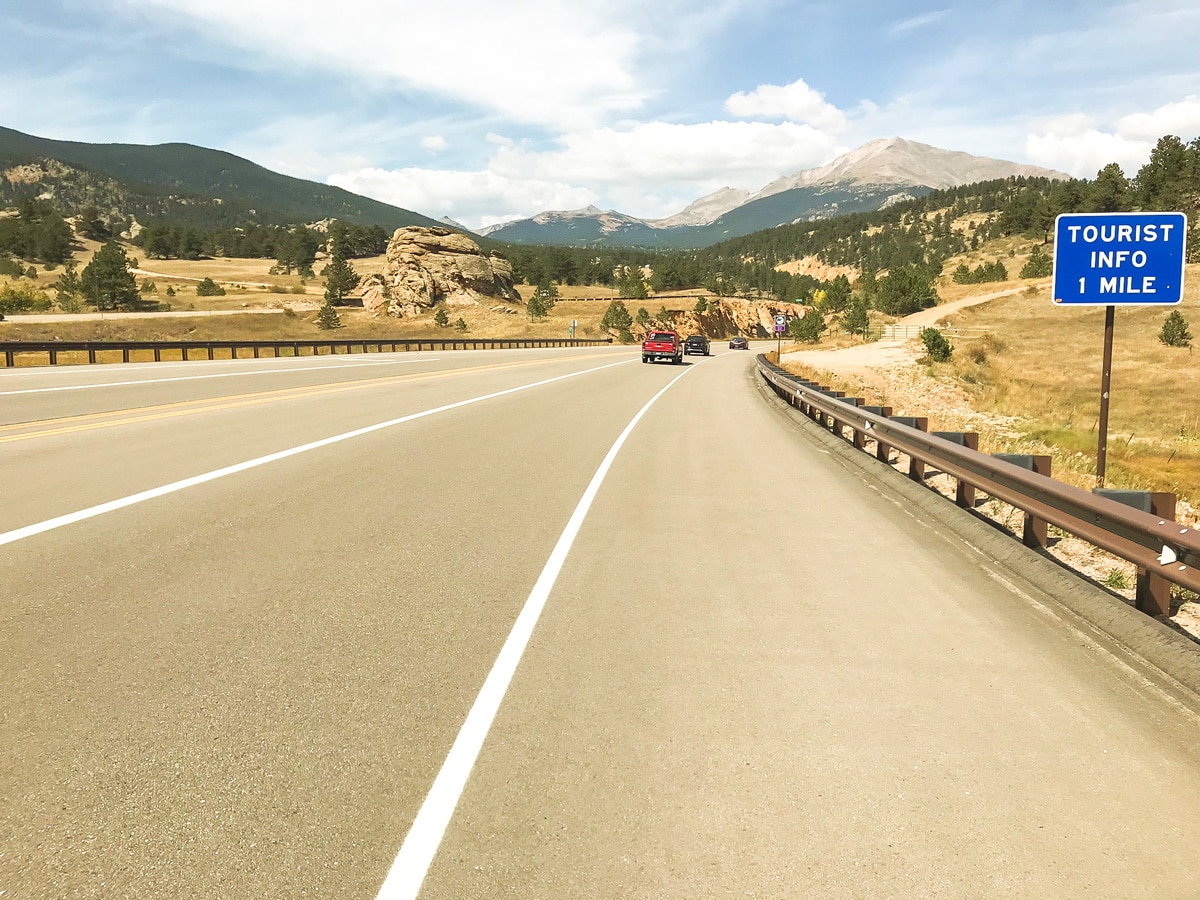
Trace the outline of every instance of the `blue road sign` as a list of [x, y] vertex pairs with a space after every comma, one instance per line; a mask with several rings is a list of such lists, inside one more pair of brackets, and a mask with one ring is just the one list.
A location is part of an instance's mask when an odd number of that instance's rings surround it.
[[1063, 214], [1056, 219], [1053, 282], [1053, 302], [1064, 305], [1145, 305], [1178, 304], [1182, 298], [1187, 224], [1185, 214], [1178, 212]]

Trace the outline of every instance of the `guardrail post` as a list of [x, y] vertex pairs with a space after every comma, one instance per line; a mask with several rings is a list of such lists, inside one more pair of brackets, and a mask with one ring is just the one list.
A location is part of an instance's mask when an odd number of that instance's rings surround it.
[[[900, 417], [891, 417], [891, 421], [913, 428], [922, 432], [928, 432], [928, 417], [921, 417], [898, 416]], [[925, 463], [910, 454], [908, 477], [915, 481], [924, 481]]]
[[128, 347], [122, 347], [122, 359], [124, 363], [130, 362], [130, 352]]
[[89, 346], [88, 351], [88, 360], [89, 364], [96, 364], [97, 361], [95, 348]]
[[[867, 405], [860, 405], [860, 410], [885, 417], [889, 417], [892, 411], [891, 407]], [[852, 439], [854, 448], [864, 451], [867, 435], [867, 431], [855, 428]]]
[[[849, 427], [851, 430], [851, 438], [857, 438], [857, 432], [852, 423], [843, 423], [834, 419], [834, 433], [839, 437], [845, 437], [844, 428]], [[862, 398], [842, 397], [842, 402], [857, 408], [862, 405]]]
[[[978, 451], [978, 445], [979, 437], [978, 433], [968, 432], [952, 432], [934, 431], [934, 435], [974, 451]], [[976, 494], [976, 488], [959, 477], [956, 481], [956, 503], [960, 508], [974, 509]]]
[[[1164, 578], [1148, 569], [1138, 566], [1136, 572], [1135, 606], [1139, 610], [1154, 616], [1170, 616], [1171, 583]], [[1169, 492], [1161, 492], [1103, 489], [1097, 489], [1092, 492], [1151, 514], [1165, 521], [1175, 521], [1176, 495]]]
[[57, 365], [57, 350], [52, 348], [48, 351], [49, 353], [49, 359], [50, 365]]
[[[1049, 455], [1013, 454], [1007, 453], [993, 453], [992, 456], [1049, 478], [1051, 477], [1052, 459]], [[1024, 511], [1023, 535], [1022, 540], [1026, 547], [1045, 550], [1048, 545], [1048, 522]]]
[[214, 346], [210, 341], [207, 345], [208, 360], [214, 360]]
[[5, 359], [7, 367], [15, 367], [15, 352], [10, 349], [5, 349]]

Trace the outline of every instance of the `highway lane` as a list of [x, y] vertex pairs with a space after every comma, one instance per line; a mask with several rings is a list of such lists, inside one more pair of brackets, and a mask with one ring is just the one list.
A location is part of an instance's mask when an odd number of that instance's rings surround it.
[[[889, 500], [885, 484], [863, 484], [767, 406], [754, 388], [745, 353], [692, 364], [630, 433], [579, 532], [426, 877], [422, 896], [996, 896], [1186, 896], [1196, 878], [1187, 843], [1200, 821], [1197, 715], [989, 575], [967, 548], [933, 534]], [[594, 472], [630, 419], [682, 370], [631, 362], [382, 429], [0, 547], [6, 598], [0, 619], [0, 671], [8, 702], [0, 731], [0, 889], [8, 896], [375, 896], [500, 648]], [[52, 489], [64, 469], [126, 487], [164, 482], [196, 468], [620, 360], [610, 355], [389, 385], [0, 445], [0, 468], [20, 459], [22, 481], [40, 478], [26, 448], [61, 446], [57, 456], [15, 519], [54, 514], [88, 478]]]

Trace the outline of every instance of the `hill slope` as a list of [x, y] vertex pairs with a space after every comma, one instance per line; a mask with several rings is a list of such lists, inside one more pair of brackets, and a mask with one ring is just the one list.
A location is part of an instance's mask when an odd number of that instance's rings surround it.
[[141, 220], [162, 220], [208, 228], [251, 223], [284, 225], [333, 218], [361, 225], [377, 225], [389, 229], [410, 225], [440, 226], [436, 220], [337, 188], [280, 174], [229, 153], [180, 143], [158, 145], [94, 144], [49, 140], [0, 127], [0, 203], [12, 204], [24, 196], [48, 195], [59, 207], [69, 212], [89, 204]]

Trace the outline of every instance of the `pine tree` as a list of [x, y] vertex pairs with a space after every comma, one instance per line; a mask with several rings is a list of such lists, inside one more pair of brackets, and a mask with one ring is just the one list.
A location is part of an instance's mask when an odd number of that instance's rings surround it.
[[342, 254], [342, 241], [331, 241], [333, 252], [329, 263], [322, 272], [325, 277], [325, 302], [335, 305], [342, 305], [348, 293], [359, 285], [361, 278], [347, 261]]
[[135, 278], [129, 270], [129, 262], [123, 247], [113, 240], [102, 247], [83, 271], [81, 281], [86, 299], [100, 310], [109, 309], [135, 309], [138, 304], [139, 296]]
[[860, 298], [852, 303], [841, 319], [841, 327], [849, 333], [867, 338], [870, 327], [870, 322], [866, 302]]
[[1035, 244], [1026, 263], [1019, 272], [1022, 279], [1047, 277], [1051, 275], [1053, 270], [1053, 259], [1041, 251], [1041, 247]]
[[788, 326], [788, 335], [795, 340], [807, 343], [817, 343], [827, 327], [823, 315], [817, 308], [813, 307], [808, 310], [803, 317], [791, 321]]
[[331, 330], [341, 327], [340, 317], [336, 309], [327, 301], [319, 310], [316, 322], [319, 328], [323, 330]]
[[1186, 322], [1179, 310], [1175, 308], [1166, 318], [1158, 336], [1160, 341], [1167, 346], [1180, 347], [1190, 346], [1192, 338]]
[[444, 306], [439, 306], [435, 314], [434, 319], [435, 325], [439, 327], [446, 327], [449, 323], [449, 319]]

